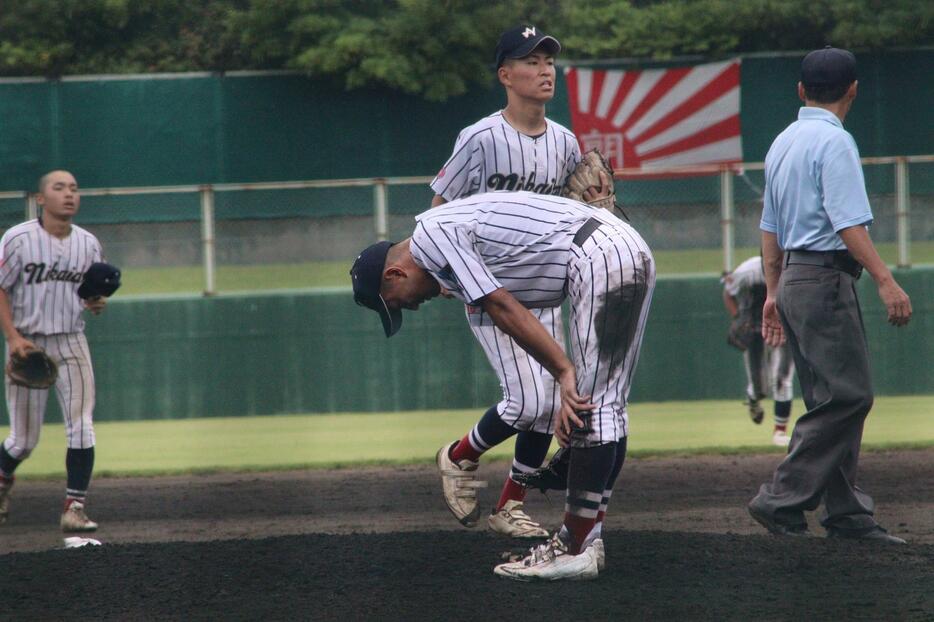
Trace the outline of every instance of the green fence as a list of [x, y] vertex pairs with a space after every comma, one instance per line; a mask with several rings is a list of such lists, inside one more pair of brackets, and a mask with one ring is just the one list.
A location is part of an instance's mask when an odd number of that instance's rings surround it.
[[[0, 190], [31, 190], [39, 176], [53, 167], [70, 168], [85, 188], [292, 180], [433, 175], [448, 157], [458, 130], [504, 105], [502, 89], [494, 84], [442, 103], [428, 103], [417, 98], [382, 90], [343, 91], [325, 82], [290, 73], [235, 72], [230, 74], [197, 73], [150, 77], [146, 76], [69, 77], [60, 80], [1, 79], [0, 89]], [[931, 152], [931, 131], [923, 131], [934, 94], [934, 82], [926, 78], [934, 61], [934, 48], [859, 54], [860, 95], [846, 122], [865, 156], [914, 155]], [[796, 117], [796, 85], [801, 54], [744, 57], [742, 68], [741, 117], [745, 162], [761, 161], [775, 135]], [[556, 95], [548, 114], [558, 122], [569, 125], [567, 95], [560, 71]]]
[[[467, 327], [461, 306], [453, 301], [435, 300], [417, 313], [406, 313], [404, 328], [395, 338], [385, 339], [374, 313], [354, 305], [348, 290], [260, 296], [114, 299], [104, 316], [89, 319], [88, 328], [98, 386], [97, 420], [123, 420], [309, 412], [382, 411], [447, 408], [485, 408], [500, 398], [497, 380]], [[636, 401], [742, 398], [745, 381], [740, 354], [725, 344], [726, 319], [717, 278], [660, 279], [631, 396]], [[895, 330], [886, 323], [872, 280], [864, 277], [860, 284], [878, 394], [934, 394], [934, 270], [898, 271], [897, 277], [913, 299], [915, 317], [907, 328]]]

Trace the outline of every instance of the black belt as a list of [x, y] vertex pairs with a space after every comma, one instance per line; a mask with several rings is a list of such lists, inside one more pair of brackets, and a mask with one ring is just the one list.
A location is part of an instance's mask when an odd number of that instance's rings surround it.
[[790, 250], [785, 253], [784, 265], [797, 264], [820, 266], [839, 270], [848, 273], [858, 280], [864, 268], [847, 250], [831, 251], [820, 251]]
[[598, 220], [591, 217], [582, 225], [573, 238], [573, 243], [579, 247], [582, 247], [584, 242], [587, 240], [602, 223]]

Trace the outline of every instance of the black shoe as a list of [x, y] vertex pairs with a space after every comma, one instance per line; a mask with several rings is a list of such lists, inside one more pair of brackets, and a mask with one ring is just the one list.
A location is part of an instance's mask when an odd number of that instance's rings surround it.
[[777, 522], [760, 509], [750, 502], [747, 507], [748, 511], [752, 518], [764, 527], [771, 533], [779, 535], [802, 537], [808, 537], [811, 535], [806, 524], [796, 525], [785, 525]]
[[744, 403], [747, 407], [750, 418], [754, 424], [761, 424], [764, 418], [764, 410], [760, 404], [758, 399], [747, 398], [747, 399]]
[[906, 540], [887, 533], [885, 529], [878, 525], [867, 532], [858, 532], [836, 529], [832, 527], [827, 529], [827, 538], [833, 538], [863, 540], [880, 542], [892, 544], [907, 544]]

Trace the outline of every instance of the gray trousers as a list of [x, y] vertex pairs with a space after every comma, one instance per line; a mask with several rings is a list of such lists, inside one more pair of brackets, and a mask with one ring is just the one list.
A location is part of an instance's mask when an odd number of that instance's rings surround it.
[[793, 354], [807, 412], [796, 421], [787, 457], [777, 468], [771, 482], [763, 485], [752, 503], [782, 525], [797, 526], [806, 524], [803, 511], [816, 509], [821, 501], [825, 504], [821, 523], [824, 527], [857, 532], [869, 531], [876, 526], [873, 516], [874, 504], [871, 498], [856, 486], [857, 467], [864, 422], [873, 402], [868, 352], [854, 278], [847, 273], [828, 267], [790, 264], [786, 266], [781, 276], [778, 296], [779, 314]]

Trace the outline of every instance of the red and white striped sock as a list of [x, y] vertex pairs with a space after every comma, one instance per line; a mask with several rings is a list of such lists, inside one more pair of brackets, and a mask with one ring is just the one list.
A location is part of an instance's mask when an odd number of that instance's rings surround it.
[[527, 493], [527, 489], [516, 482], [511, 477], [507, 477], [501, 492], [501, 495], [496, 507], [496, 511], [501, 510], [509, 500], [523, 501]]
[[450, 451], [449, 456], [454, 462], [459, 462], [463, 460], [469, 460], [476, 463], [484, 452], [473, 447], [470, 441], [470, 434], [464, 436]]

